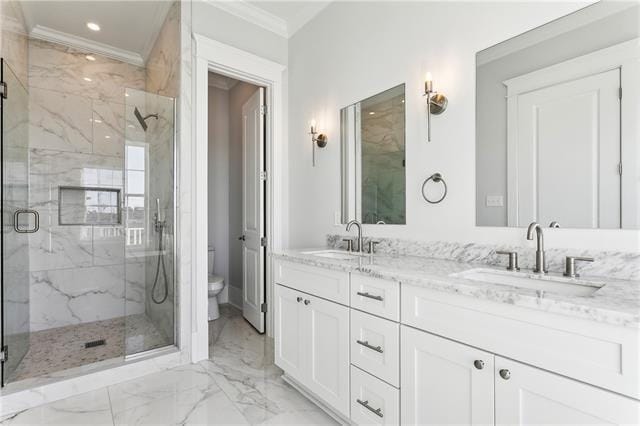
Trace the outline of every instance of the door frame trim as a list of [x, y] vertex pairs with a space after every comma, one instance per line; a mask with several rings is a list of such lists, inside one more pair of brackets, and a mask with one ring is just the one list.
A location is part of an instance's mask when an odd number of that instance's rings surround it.
[[[266, 102], [267, 106], [265, 148], [267, 174], [266, 201], [266, 231], [267, 243], [265, 260], [266, 276], [266, 287], [265, 302], [272, 308], [274, 276], [270, 253], [286, 247], [288, 240], [287, 226], [288, 202], [286, 189], [288, 152], [283, 120], [286, 112], [284, 78], [285, 66], [262, 57], [198, 34], [194, 32], [194, 76], [193, 91], [195, 126], [194, 196], [195, 210], [192, 214], [194, 218], [195, 250], [194, 262], [195, 278], [192, 296], [193, 311], [192, 316], [192, 363], [208, 358], [207, 284], [208, 208], [207, 156], [208, 148], [208, 73], [211, 71], [266, 88]], [[273, 310], [269, 309], [266, 315], [266, 334], [271, 337], [273, 333]]]

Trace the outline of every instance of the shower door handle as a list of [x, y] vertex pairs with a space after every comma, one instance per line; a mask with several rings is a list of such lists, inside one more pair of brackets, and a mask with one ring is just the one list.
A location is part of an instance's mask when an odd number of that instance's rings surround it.
[[[39, 229], [39, 214], [36, 210], [28, 209], [19, 209], [14, 212], [14, 228], [15, 232], [20, 233], [36, 233]], [[33, 228], [29, 229], [21, 229], [19, 225], [19, 219], [21, 214], [34, 214], [34, 224]]]

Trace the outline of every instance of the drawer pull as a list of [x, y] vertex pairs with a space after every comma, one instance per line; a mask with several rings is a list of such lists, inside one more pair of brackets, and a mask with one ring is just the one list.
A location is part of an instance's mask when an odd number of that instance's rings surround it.
[[359, 399], [356, 399], [357, 403], [358, 403], [367, 409], [381, 418], [385, 417], [384, 416], [382, 412], [381, 408], [375, 409], [371, 407], [368, 403], [368, 400], [363, 401]]
[[374, 346], [372, 345], [367, 341], [356, 340], [356, 344], [357, 343], [367, 348], [375, 351], [381, 353], [383, 353], [383, 348], [382, 350], [381, 346]]
[[485, 364], [484, 361], [480, 360], [475, 360], [474, 363], [475, 368], [479, 370], [481, 370], [483, 369]]
[[303, 299], [303, 298], [298, 296], [296, 299], [299, 304]]
[[373, 295], [367, 292], [357, 292], [357, 295], [368, 298], [380, 301], [383, 301], [383, 296]]

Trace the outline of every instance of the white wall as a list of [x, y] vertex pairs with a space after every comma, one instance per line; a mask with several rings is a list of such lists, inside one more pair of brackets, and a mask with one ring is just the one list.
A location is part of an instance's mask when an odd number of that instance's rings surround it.
[[193, 32], [232, 46], [282, 64], [287, 64], [287, 39], [221, 10], [204, 1], [193, 1]]
[[[209, 85], [208, 114], [208, 223], [208, 244], [216, 250], [214, 268], [215, 273], [224, 277], [225, 283], [229, 283], [229, 195], [229, 118], [229, 92]], [[228, 289], [226, 286], [219, 299], [222, 303], [227, 300]]]
[[[290, 246], [323, 246], [326, 233], [344, 232], [343, 226], [333, 226], [334, 214], [340, 210], [340, 165], [339, 114], [340, 108], [406, 81], [407, 118], [407, 226], [365, 226], [364, 234], [426, 240], [468, 241], [525, 244], [524, 229], [475, 227], [475, 52], [585, 6], [585, 2], [497, 2], [411, 2], [341, 2], [331, 4], [289, 40], [289, 148]], [[639, 233], [635, 231], [575, 230], [561, 229], [546, 233], [548, 245], [554, 247], [638, 250]], [[444, 114], [433, 119], [432, 142], [426, 143], [425, 105], [423, 97], [423, 77], [427, 69], [433, 73], [436, 87], [449, 97], [449, 108]], [[423, 179], [436, 171], [441, 172], [449, 185], [449, 197], [440, 205], [429, 205], [421, 199], [420, 190]], [[311, 167], [311, 145], [308, 134], [308, 122], [315, 117], [321, 131], [329, 134], [329, 145], [318, 153], [316, 169]]]

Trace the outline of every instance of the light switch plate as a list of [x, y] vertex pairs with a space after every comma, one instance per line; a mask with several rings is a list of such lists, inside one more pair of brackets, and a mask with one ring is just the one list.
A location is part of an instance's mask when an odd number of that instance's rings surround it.
[[486, 196], [486, 206], [489, 207], [503, 207], [504, 205], [504, 199], [502, 195], [490, 195]]

